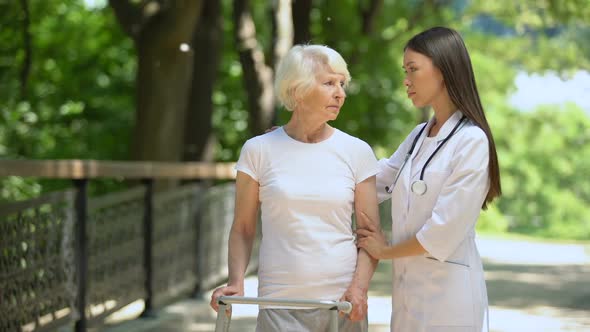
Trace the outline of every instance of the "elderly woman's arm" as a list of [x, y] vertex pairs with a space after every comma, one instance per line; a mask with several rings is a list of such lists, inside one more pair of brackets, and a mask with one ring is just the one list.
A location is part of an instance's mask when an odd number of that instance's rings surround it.
[[217, 298], [220, 296], [234, 295], [243, 296], [244, 292], [244, 282], [245, 272], [248, 265], [256, 233], [256, 229], [259, 200], [258, 196], [259, 190], [259, 184], [247, 174], [242, 172], [238, 172], [236, 180], [236, 190], [234, 219], [229, 238], [229, 249], [228, 258], [229, 280], [227, 286], [221, 287], [217, 289], [213, 292], [210, 305], [214, 310], [218, 310]]
[[[350, 301], [353, 305], [353, 311], [350, 315], [350, 320], [361, 320], [366, 316], [367, 310], [367, 295], [369, 284], [378, 263], [378, 261], [370, 256], [365, 250], [361, 249], [358, 254], [356, 270], [351, 284], [343, 296], [343, 300]], [[380, 229], [378, 205], [376, 189], [376, 179], [374, 175], [356, 185], [355, 191], [355, 213], [358, 217], [362, 212], [370, 216], [370, 219], [356, 217], [357, 229], [374, 228]], [[374, 225], [369, 225], [366, 223], [374, 223]]]

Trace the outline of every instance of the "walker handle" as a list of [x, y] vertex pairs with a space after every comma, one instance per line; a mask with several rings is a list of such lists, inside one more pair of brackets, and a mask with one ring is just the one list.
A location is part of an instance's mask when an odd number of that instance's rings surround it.
[[298, 307], [313, 308], [333, 310], [337, 310], [349, 314], [352, 310], [352, 304], [347, 301], [314, 300], [286, 298], [269, 298], [253, 297], [231, 296], [221, 296], [217, 299], [219, 304], [249, 304], [268, 305], [288, 307]]

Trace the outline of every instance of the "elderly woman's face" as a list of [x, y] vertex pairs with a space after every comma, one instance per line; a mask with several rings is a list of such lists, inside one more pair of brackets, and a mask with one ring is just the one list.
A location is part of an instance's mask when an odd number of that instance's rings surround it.
[[437, 98], [446, 93], [443, 77], [439, 69], [435, 66], [430, 58], [420, 53], [414, 51], [410, 49], [405, 50], [403, 62], [403, 67], [406, 74], [404, 84], [407, 88], [407, 94], [415, 106], [420, 107], [430, 106]]
[[328, 121], [336, 119], [345, 100], [346, 94], [344, 90], [345, 78], [343, 74], [334, 73], [329, 67], [325, 66], [316, 73], [316, 80], [315, 84], [309, 93], [301, 100], [299, 109], [322, 121]]

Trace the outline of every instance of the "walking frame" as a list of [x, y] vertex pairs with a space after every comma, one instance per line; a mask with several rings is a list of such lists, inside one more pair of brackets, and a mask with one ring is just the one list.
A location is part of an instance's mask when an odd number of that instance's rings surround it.
[[231, 304], [249, 304], [268, 305], [284, 307], [313, 308], [330, 310], [330, 332], [338, 332], [338, 312], [340, 311], [349, 314], [352, 310], [352, 306], [350, 302], [344, 301], [312, 300], [285, 298], [265, 298], [251, 297], [229, 296], [222, 296], [218, 298], [219, 309], [218, 308], [215, 332], [228, 332], [231, 319]]

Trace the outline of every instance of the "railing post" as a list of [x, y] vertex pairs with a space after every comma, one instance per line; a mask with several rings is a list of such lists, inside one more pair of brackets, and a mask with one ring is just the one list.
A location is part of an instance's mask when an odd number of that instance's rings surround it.
[[202, 282], [202, 278], [201, 263], [200, 258], [201, 252], [199, 248], [201, 241], [201, 234], [202, 210], [202, 201], [205, 194], [205, 189], [208, 188], [208, 185], [202, 182], [197, 182], [201, 184], [201, 190], [197, 190], [198, 195], [195, 195], [196, 204], [194, 219], [194, 232], [195, 240], [193, 252], [194, 254], [194, 261], [196, 262], [195, 271], [196, 282], [192, 292], [192, 297], [196, 299], [201, 299], [203, 296], [203, 292], [201, 284]]
[[144, 311], [142, 312], [141, 317], [154, 317], [155, 315], [152, 305], [153, 293], [153, 213], [153, 193], [154, 189], [153, 183], [154, 183], [153, 179], [145, 179], [141, 181], [145, 186], [144, 205], [145, 207], [143, 223], [144, 249], [144, 257], [145, 285], [146, 295]]
[[75, 332], [85, 332], [87, 327], [86, 310], [87, 282], [88, 260], [88, 247], [86, 230], [87, 218], [87, 179], [75, 179], [73, 181], [76, 188], [75, 201], [76, 229], [75, 236], [75, 256], [77, 272], [77, 299], [76, 304], [79, 315], [78, 319], [75, 324]]

